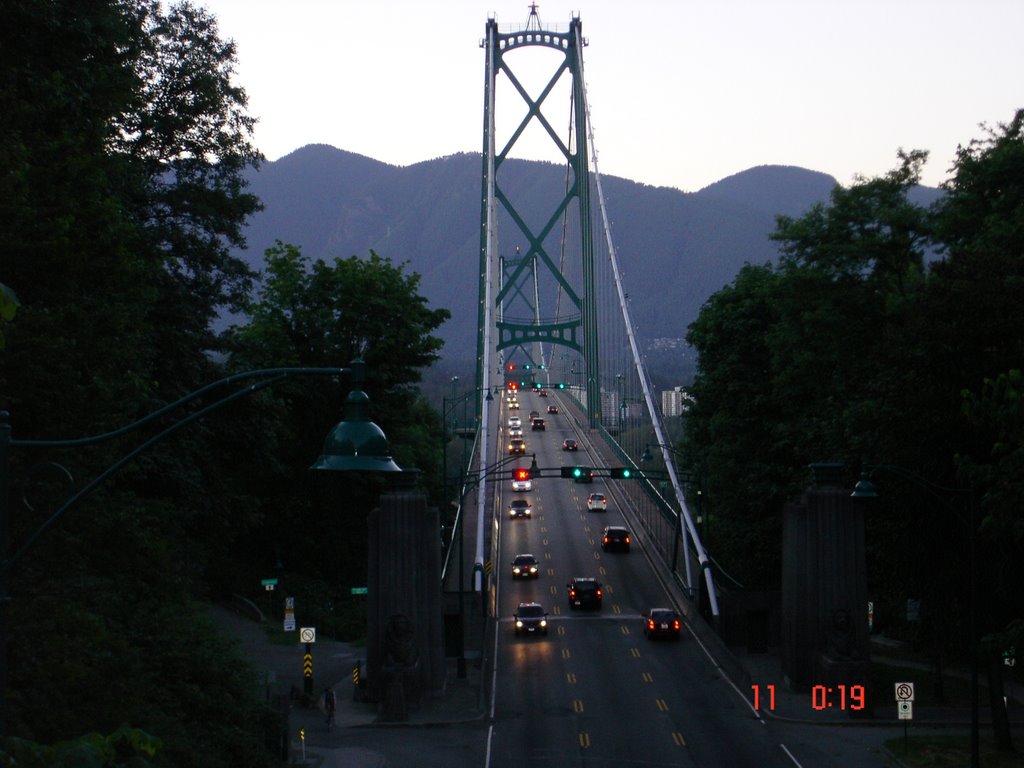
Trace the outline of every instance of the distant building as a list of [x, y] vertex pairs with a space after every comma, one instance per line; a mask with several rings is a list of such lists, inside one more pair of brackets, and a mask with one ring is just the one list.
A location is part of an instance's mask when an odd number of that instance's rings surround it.
[[671, 390], [661, 392], [661, 404], [663, 416], [667, 417], [680, 416], [686, 413], [694, 399], [683, 387], [676, 387]]

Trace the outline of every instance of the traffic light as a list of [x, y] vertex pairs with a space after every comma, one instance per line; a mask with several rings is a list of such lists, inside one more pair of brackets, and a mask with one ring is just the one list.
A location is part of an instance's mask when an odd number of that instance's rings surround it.
[[523, 481], [530, 480], [531, 478], [530, 470], [525, 468], [520, 468], [515, 470], [515, 479], [518, 481]]
[[510, 363], [506, 365], [506, 370], [510, 371], [515, 370], [515, 365], [511, 363]]
[[566, 478], [570, 478], [578, 482], [592, 482], [593, 476], [592, 468], [579, 466], [563, 466], [561, 469], [561, 477]]
[[564, 390], [566, 388], [566, 384], [562, 382], [561, 382], [557, 384], [557, 388], [560, 390]]
[[610, 478], [627, 479], [634, 477], [632, 468], [622, 467], [620, 468], [610, 468]]
[[540, 382], [533, 382], [533, 389], [538, 390], [542, 389], [542, 383]]

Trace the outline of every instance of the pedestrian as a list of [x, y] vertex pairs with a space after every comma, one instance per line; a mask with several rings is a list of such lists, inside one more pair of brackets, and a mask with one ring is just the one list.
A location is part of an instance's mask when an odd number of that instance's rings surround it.
[[336, 700], [334, 691], [330, 686], [324, 689], [323, 700], [323, 707], [326, 714], [326, 723], [329, 729], [333, 728], [336, 706]]

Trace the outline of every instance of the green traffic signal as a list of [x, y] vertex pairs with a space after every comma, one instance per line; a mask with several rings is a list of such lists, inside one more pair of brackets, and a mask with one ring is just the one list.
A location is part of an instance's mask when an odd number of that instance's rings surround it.
[[633, 477], [632, 468], [622, 467], [624, 468], [610, 468], [610, 478], [629, 479]]

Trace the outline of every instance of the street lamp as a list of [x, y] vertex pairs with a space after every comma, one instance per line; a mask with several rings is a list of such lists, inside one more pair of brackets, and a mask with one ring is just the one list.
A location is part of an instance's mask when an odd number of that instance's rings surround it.
[[[447, 432], [449, 418], [451, 414], [452, 435], [460, 434], [463, 438], [472, 436], [468, 427], [461, 435], [456, 425], [455, 407], [461, 403], [465, 403], [469, 397], [480, 392], [483, 388], [476, 388], [456, 397], [455, 393], [456, 385], [459, 380], [459, 376], [453, 376], [451, 380], [452, 386], [452, 398], [442, 397], [442, 430], [443, 434], [442, 449], [442, 475], [443, 497], [447, 502], [448, 496], [447, 453], [449, 438]], [[492, 390], [488, 388], [485, 400], [489, 402], [493, 402]], [[463, 444], [463, 460], [460, 475], [465, 468], [465, 444]], [[495, 388], [494, 392], [499, 392], [500, 388]], [[465, 422], [465, 410], [463, 416]]]
[[[312, 468], [345, 471], [402, 472], [391, 458], [384, 432], [368, 418], [369, 397], [360, 390], [365, 380], [365, 363], [357, 359], [347, 368], [279, 368], [250, 371], [228, 376], [196, 390], [135, 422], [103, 434], [83, 438], [55, 440], [26, 440], [13, 438], [9, 412], [0, 411], [0, 736], [6, 731], [6, 697], [7, 689], [6, 626], [7, 576], [32, 546], [68, 512], [128, 463], [185, 426], [236, 400], [298, 375], [330, 376], [335, 377], [350, 374], [353, 387], [345, 402], [345, 417], [326, 438], [323, 453]], [[7, 557], [7, 533], [10, 493], [10, 448], [67, 448], [99, 444], [135, 431], [211, 392], [241, 382], [251, 382], [178, 420], [144, 441], [127, 454], [113, 463], [78, 491], [69, 495], [39, 528], [29, 536], [11, 556]], [[67, 478], [72, 476], [62, 465], [55, 464]]]
[[978, 665], [977, 656], [977, 588], [975, 499], [973, 488], [950, 488], [937, 485], [901, 467], [890, 465], [864, 465], [861, 477], [854, 487], [851, 498], [877, 498], [878, 494], [870, 474], [877, 471], [889, 472], [908, 481], [929, 493], [955, 514], [959, 514], [948, 499], [942, 494], [966, 496], [968, 500], [970, 534], [969, 545], [969, 585], [970, 607], [969, 625], [971, 665], [971, 733], [970, 740], [971, 768], [978, 768], [980, 763], [979, 727]]

